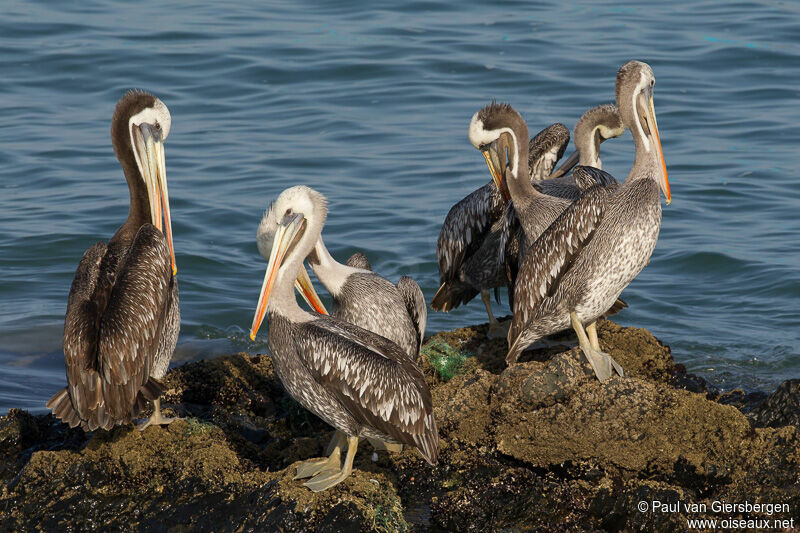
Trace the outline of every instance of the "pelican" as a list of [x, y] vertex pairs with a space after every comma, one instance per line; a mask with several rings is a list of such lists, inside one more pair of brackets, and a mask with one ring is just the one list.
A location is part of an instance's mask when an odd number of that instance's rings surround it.
[[[530, 180], [529, 159], [528, 128], [522, 116], [507, 103], [493, 103], [476, 112], [471, 121], [469, 131], [469, 138], [472, 145], [483, 153], [494, 179], [507, 187], [512, 200], [513, 212], [519, 221], [525, 242], [532, 243], [570, 203], [569, 199], [547, 195], [534, 186]], [[527, 246], [521, 245], [521, 250], [526, 250]]]
[[[331, 256], [320, 236], [307, 260], [315, 274], [334, 299], [332, 316], [378, 334], [392, 341], [402, 348], [412, 361], [416, 361], [424, 336], [427, 316], [427, 310], [423, 294], [417, 283], [404, 275], [396, 285], [372, 271], [367, 257], [359, 253], [353, 255], [344, 266]], [[275, 232], [279, 226], [278, 216], [273, 209], [268, 209], [258, 227], [257, 240], [259, 251], [264, 258], [268, 260], [273, 245]], [[317, 312], [328, 314], [319, 298], [315, 298], [305, 267], [301, 267], [295, 285], [298, 291]]]
[[509, 346], [507, 362], [514, 362], [525, 348], [543, 336], [572, 327], [577, 333], [580, 345], [600, 382], [608, 379], [614, 371], [623, 376], [623, 370], [609, 355], [602, 352], [596, 338], [589, 339], [583, 324], [593, 324], [613, 303], [624, 289], [648, 263], [658, 237], [661, 221], [660, 189], [669, 205], [671, 197], [653, 102], [654, 75], [649, 65], [631, 60], [619, 69], [616, 80], [616, 99], [622, 121], [632, 132], [636, 148], [634, 164], [625, 181], [615, 189], [592, 187], [548, 227], [523, 259], [515, 288], [515, 313], [508, 336]]
[[327, 214], [326, 198], [308, 187], [296, 186], [282, 192], [270, 209], [278, 220], [265, 276], [249, 337], [254, 340], [262, 322], [266, 316], [269, 324], [268, 341], [276, 371], [288, 393], [303, 406], [347, 436], [347, 453], [342, 465], [339, 459], [343, 445], [337, 445], [326, 460], [305, 462], [298, 470], [298, 476], [314, 476], [304, 484], [315, 492], [324, 490], [344, 480], [350, 473], [360, 437], [415, 446], [430, 464], [436, 465], [438, 456], [438, 435], [430, 393], [423, 374], [400, 347], [381, 336], [331, 316], [307, 312], [298, 305], [293, 293], [293, 286], [305, 259], [317, 246]]
[[[415, 365], [424, 338], [427, 316], [427, 307], [421, 290], [414, 280], [406, 276], [401, 277], [396, 286], [386, 279], [373, 272], [366, 256], [359, 252], [353, 254], [343, 266], [331, 256], [320, 237], [308, 259], [315, 274], [333, 297], [334, 303], [332, 316], [385, 337], [399, 346]], [[272, 209], [268, 209], [263, 218], [257, 233], [258, 248], [262, 256], [268, 261], [278, 226], [277, 216]], [[304, 266], [301, 266], [295, 285], [297, 291], [313, 309], [322, 314], [329, 314], [314, 290]], [[374, 448], [393, 452], [402, 452], [402, 444], [395, 444], [369, 439]], [[327, 449], [329, 455], [337, 445], [345, 436], [338, 430], [333, 436]], [[303, 469], [297, 475], [303, 475]]]
[[[492, 314], [490, 291], [508, 284], [505, 267], [498, 254], [502, 236], [504, 214], [511, 195], [500, 173], [492, 172], [492, 181], [470, 194], [451, 208], [443, 224], [437, 243], [437, 254], [441, 285], [431, 303], [433, 309], [446, 312], [473, 299], [480, 291], [490, 322], [489, 337], [506, 336], [506, 330]], [[553, 124], [536, 135], [530, 142], [530, 149], [525, 151], [531, 155], [530, 172], [525, 174], [530, 178], [538, 179], [549, 174], [564, 151], [569, 141], [569, 131], [561, 124]], [[490, 170], [492, 166], [489, 157], [499, 158], [500, 150], [495, 153], [484, 152]]]
[[[418, 353], [422, 343], [424, 336], [427, 319], [427, 308], [422, 291], [418, 284], [411, 278], [407, 276], [402, 276], [398, 281], [397, 288], [403, 299], [410, 317], [416, 328], [419, 341], [416, 351]], [[346, 266], [364, 270], [372, 270], [371, 265], [366, 255], [360, 252], [356, 252], [351, 255], [346, 262]], [[357, 323], [361, 327], [367, 327]], [[417, 354], [412, 354], [415, 358]]]
[[[576, 123], [573, 136], [576, 150], [549, 178], [535, 180], [531, 183], [539, 191], [545, 194], [573, 201], [579, 198], [583, 192], [592, 186], [597, 185], [613, 188], [619, 184], [615, 179], [606, 173], [598, 173], [587, 167], [602, 169], [602, 163], [599, 156], [600, 144], [606, 140], [620, 136], [626, 131], [615, 104], [603, 104], [587, 110]], [[513, 288], [519, 263], [519, 246], [524, 237], [512, 203], [508, 206], [505, 216], [500, 245], [501, 257], [505, 262], [509, 280], [509, 294], [513, 309]], [[628, 305], [620, 299], [608, 314], [613, 314]], [[570, 176], [560, 177], [577, 164], [579, 165]], [[529, 163], [535, 160], [535, 153], [530, 152]], [[592, 328], [589, 335], [596, 335], [596, 331]], [[530, 169], [530, 174], [534, 176], [534, 171]]]
[[116, 424], [128, 423], [144, 409], [148, 400], [154, 402], [154, 413], [140, 428], [173, 421], [161, 416], [160, 403], [161, 385], [157, 380], [164, 376], [176, 344], [180, 325], [177, 274], [172, 236], [163, 144], [170, 131], [171, 119], [169, 111], [161, 100], [146, 92], [130, 91], [118, 101], [112, 120], [111, 137], [114, 151], [122, 166], [130, 192], [130, 206], [128, 218], [109, 241], [96, 243], [85, 252], [78, 266], [69, 294], [63, 338], [68, 386], [52, 396], [46, 405], [56, 417], [74, 427], [80, 425], [84, 430], [109, 429]]

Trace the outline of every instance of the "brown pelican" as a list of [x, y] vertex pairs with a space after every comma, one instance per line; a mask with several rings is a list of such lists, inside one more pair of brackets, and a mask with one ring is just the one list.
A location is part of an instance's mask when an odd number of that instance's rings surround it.
[[177, 341], [180, 321], [175, 259], [173, 246], [163, 144], [170, 131], [171, 119], [168, 109], [161, 100], [146, 92], [132, 91], [122, 97], [116, 106], [111, 125], [112, 144], [123, 169], [130, 192], [129, 216], [108, 243], [98, 242], [85, 252], [77, 269], [69, 294], [63, 338], [68, 386], [54, 395], [46, 404], [54, 415], [73, 427], [80, 425], [84, 430], [111, 429], [115, 424], [128, 423], [144, 409], [148, 400], [154, 402], [156, 412], [140, 428], [172, 421], [161, 416], [159, 397], [162, 391], [158, 380], [165, 374]]
[[[536, 180], [532, 182], [535, 189], [547, 195], [574, 201], [591, 186], [598, 185], [614, 188], [619, 184], [614, 178], [606, 173], [599, 173], [585, 167], [601, 168], [602, 164], [599, 155], [600, 144], [608, 139], [621, 136], [626, 131], [615, 104], [604, 104], [590, 109], [581, 116], [574, 129], [574, 140], [577, 150], [549, 178]], [[505, 215], [500, 245], [501, 261], [505, 261], [509, 282], [509, 297], [513, 306], [513, 288], [519, 263], [519, 244], [524, 240], [513, 204], [509, 204]], [[628, 305], [620, 299], [612, 309], [610, 315]], [[568, 177], [560, 177], [577, 163], [581, 165]], [[529, 157], [529, 167], [534, 159], [532, 153]], [[592, 327], [590, 335], [597, 334]]]
[[[345, 266], [337, 261], [330, 255], [321, 237], [308, 257], [312, 270], [334, 299], [332, 316], [378, 334], [396, 343], [415, 361], [422, 343], [426, 326], [427, 310], [422, 292], [416, 282], [405, 276], [401, 278], [396, 286], [371, 270], [368, 260], [363, 254], [354, 254]], [[258, 228], [257, 239], [259, 251], [265, 259], [269, 258], [276, 231], [279, 225], [278, 215], [271, 207], [265, 214]], [[328, 314], [319, 298], [315, 300], [305, 268], [301, 266], [295, 286], [298, 291], [315, 310], [324, 314]]]
[[[331, 257], [321, 237], [307, 258], [316, 275], [332, 296], [334, 301], [332, 316], [382, 336], [397, 344], [415, 365], [424, 338], [427, 316], [427, 307], [421, 290], [414, 280], [406, 276], [401, 277], [396, 286], [386, 279], [373, 272], [366, 256], [359, 252], [353, 254], [344, 266]], [[275, 212], [270, 207], [265, 214], [257, 231], [257, 243], [261, 255], [268, 260], [279, 223]], [[329, 314], [315, 292], [304, 266], [301, 266], [295, 285], [297, 291], [313, 309], [322, 314]], [[369, 439], [374, 448], [394, 452], [402, 452], [402, 445]], [[328, 455], [343, 442], [344, 435], [338, 430], [332, 438], [327, 450]], [[298, 469], [297, 478], [308, 477], [306, 468]]]
[[[431, 303], [433, 309], [446, 312], [473, 299], [480, 291], [489, 319], [491, 337], [505, 336], [506, 330], [494, 317], [491, 307], [490, 290], [507, 285], [507, 277], [504, 264], [500, 259], [498, 252], [503, 229], [503, 218], [510, 196], [509, 191], [500, 173], [492, 172], [492, 181], [467, 196], [450, 209], [441, 229], [437, 244], [437, 254], [441, 285]], [[564, 151], [569, 141], [569, 131], [561, 124], [553, 124], [536, 135], [530, 142], [530, 149], [525, 152], [531, 155], [531, 164], [525, 166], [532, 169], [526, 176], [533, 179], [538, 179], [549, 174]], [[490, 157], [498, 158], [501, 150], [495, 152], [483, 152], [491, 169]]]
[[592, 187], [549, 226], [524, 258], [516, 281], [514, 318], [508, 336], [509, 343], [508, 362], [514, 362], [526, 347], [543, 336], [572, 327], [577, 333], [581, 348], [601, 382], [611, 376], [612, 369], [623, 375], [622, 368], [607, 354], [601, 352], [596, 337], [590, 340], [584, 329], [584, 324], [592, 324], [612, 305], [622, 291], [648, 263], [657, 240], [661, 221], [660, 188], [669, 204], [671, 197], [653, 103], [654, 74], [648, 64], [630, 60], [618, 70], [616, 81], [616, 100], [623, 123], [631, 129], [636, 147], [635, 162], [624, 183], [613, 190], [601, 187]]
[[275, 368], [286, 390], [295, 400], [347, 436], [347, 452], [343, 465], [339, 464], [342, 445], [336, 446], [327, 460], [306, 462], [301, 468], [304, 475], [316, 475], [304, 484], [312, 490], [320, 491], [339, 483], [349, 475], [360, 437], [415, 446], [430, 464], [436, 464], [438, 456], [438, 435], [430, 393], [422, 373], [403, 350], [386, 338], [333, 317], [305, 312], [295, 300], [293, 286], [304, 260], [314, 249], [320, 237], [327, 213], [326, 199], [308, 187], [299, 186], [284, 190], [270, 209], [280, 217], [250, 334], [253, 340], [266, 315], [269, 323], [268, 340]]

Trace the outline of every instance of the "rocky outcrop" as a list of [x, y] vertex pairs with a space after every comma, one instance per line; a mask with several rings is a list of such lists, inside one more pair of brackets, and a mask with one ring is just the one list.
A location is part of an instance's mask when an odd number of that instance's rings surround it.
[[[800, 440], [798, 422], [800, 391], [797, 380], [786, 382], [772, 395], [721, 394], [674, 363], [669, 349], [644, 329], [623, 328], [606, 320], [599, 327], [601, 345], [625, 368], [628, 375], [599, 384], [569, 334], [524, 354], [520, 363], [505, 367], [505, 341], [486, 339], [486, 325], [435, 334], [425, 345], [422, 363], [432, 391], [441, 438], [440, 464], [430, 468], [414, 449], [391, 455], [374, 453], [365, 442], [360, 448], [352, 477], [324, 493], [314, 494], [292, 479], [297, 462], [322, 454], [332, 430], [285, 395], [267, 356], [234, 355], [183, 365], [167, 374], [165, 402], [183, 420], [140, 432], [129, 426], [87, 435], [44, 416], [13, 410], [0, 420], [0, 523], [12, 530], [282, 531], [361, 531], [688, 530], [687, 519], [793, 519], [800, 508]], [[789, 512], [713, 511], [713, 502], [788, 504]], [[654, 502], [680, 505], [671, 512], [654, 509]], [[706, 505], [706, 510], [690, 509], [688, 504]]]

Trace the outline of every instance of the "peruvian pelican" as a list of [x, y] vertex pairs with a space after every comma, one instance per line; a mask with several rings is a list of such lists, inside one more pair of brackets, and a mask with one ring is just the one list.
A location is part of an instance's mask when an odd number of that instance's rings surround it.
[[340, 459], [342, 445], [337, 445], [326, 460], [306, 462], [298, 468], [297, 477], [314, 476], [304, 484], [314, 491], [324, 490], [344, 480], [351, 472], [359, 437], [415, 446], [430, 464], [436, 464], [438, 456], [438, 435], [430, 393], [423, 374], [402, 349], [386, 338], [333, 317], [303, 310], [294, 296], [294, 285], [304, 260], [313, 250], [320, 237], [327, 213], [326, 200], [321, 194], [307, 187], [297, 186], [284, 191], [271, 206], [278, 223], [250, 335], [253, 340], [264, 318], [268, 319], [268, 341], [275, 369], [288, 393], [303, 406], [347, 436], [347, 453], [342, 465]]
[[[489, 337], [502, 337], [506, 336], [506, 328], [497, 321], [492, 311], [490, 291], [508, 284], [505, 265], [498, 253], [503, 235], [504, 217], [511, 196], [502, 175], [492, 171], [492, 181], [470, 194], [451, 208], [443, 224], [437, 243], [437, 254], [441, 284], [431, 303], [433, 310], [448, 311], [470, 300], [480, 293], [489, 318]], [[526, 161], [528, 179], [539, 180], [550, 174], [569, 142], [569, 130], [561, 124], [554, 124], [543, 130], [526, 144], [526, 155], [530, 155], [530, 164]], [[484, 152], [490, 170], [492, 166], [489, 157], [500, 158], [500, 148], [496, 153]]]
[[146, 407], [147, 401], [154, 402], [154, 414], [140, 428], [173, 421], [161, 416], [160, 404], [161, 386], [157, 380], [165, 375], [178, 338], [180, 323], [177, 274], [172, 236], [163, 144], [170, 131], [171, 119], [169, 111], [161, 100], [146, 92], [130, 91], [118, 102], [112, 119], [111, 136], [114, 151], [122, 166], [130, 192], [129, 217], [108, 242], [98, 242], [86, 251], [78, 266], [69, 294], [63, 338], [68, 386], [51, 397], [47, 404], [55, 416], [73, 427], [80, 425], [84, 430], [109, 429], [116, 424], [128, 423]]
[[654, 76], [649, 64], [631, 60], [619, 69], [616, 80], [616, 101], [623, 124], [632, 131], [636, 149], [634, 163], [624, 183], [613, 189], [597, 186], [589, 189], [544, 231], [523, 259], [515, 287], [514, 318], [508, 335], [509, 347], [507, 362], [514, 362], [525, 348], [543, 336], [572, 327], [577, 333], [580, 345], [600, 381], [608, 379], [614, 371], [623, 376], [623, 369], [607, 354], [602, 352], [596, 337], [589, 338], [583, 324], [592, 324], [611, 307], [622, 291], [648, 263], [657, 240], [661, 223], [660, 189], [669, 205], [671, 196], [653, 102]]

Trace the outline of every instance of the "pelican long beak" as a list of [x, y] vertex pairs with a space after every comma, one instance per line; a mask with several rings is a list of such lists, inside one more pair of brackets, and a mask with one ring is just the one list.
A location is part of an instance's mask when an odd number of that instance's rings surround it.
[[304, 265], [301, 265], [298, 275], [295, 281], [295, 287], [298, 293], [303, 297], [307, 304], [318, 312], [318, 313], [327, 315], [328, 313], [324, 305], [316, 292]]
[[[140, 125], [136, 132], [134, 145], [137, 150], [142, 174], [147, 187], [152, 224], [165, 234], [170, 252], [173, 275], [177, 274], [171, 223], [171, 218], [165, 166], [164, 144], [159, 131], [154, 131], [149, 124], [144, 123]], [[162, 205], [163, 207], [163, 220], [162, 217]]]
[[506, 203], [510, 201], [510, 194], [504, 182], [504, 170], [505, 166], [502, 162], [501, 155], [505, 155], [504, 145], [503, 145], [502, 137], [489, 144], [490, 145], [481, 151], [486, 161], [495, 185], [501, 193]]
[[660, 137], [657, 125], [656, 116], [654, 109], [652, 94], [651, 94], [648, 100], [649, 100], [648, 112], [652, 123], [652, 131], [657, 154], [657, 159], [660, 164], [659, 183], [661, 189], [665, 196], [666, 203], [668, 206], [671, 202], [671, 195], [665, 161], [662, 148], [660, 141]]
[[254, 340], [266, 313], [267, 306], [271, 291], [284, 258], [295, 238], [302, 228], [304, 219], [302, 214], [296, 213], [285, 217], [278, 227], [276, 231], [272, 248], [267, 268], [250, 333], [250, 339]]
[[558, 178], [563, 176], [569, 172], [580, 160], [580, 153], [576, 150], [549, 176], [550, 179], [554, 178]]

